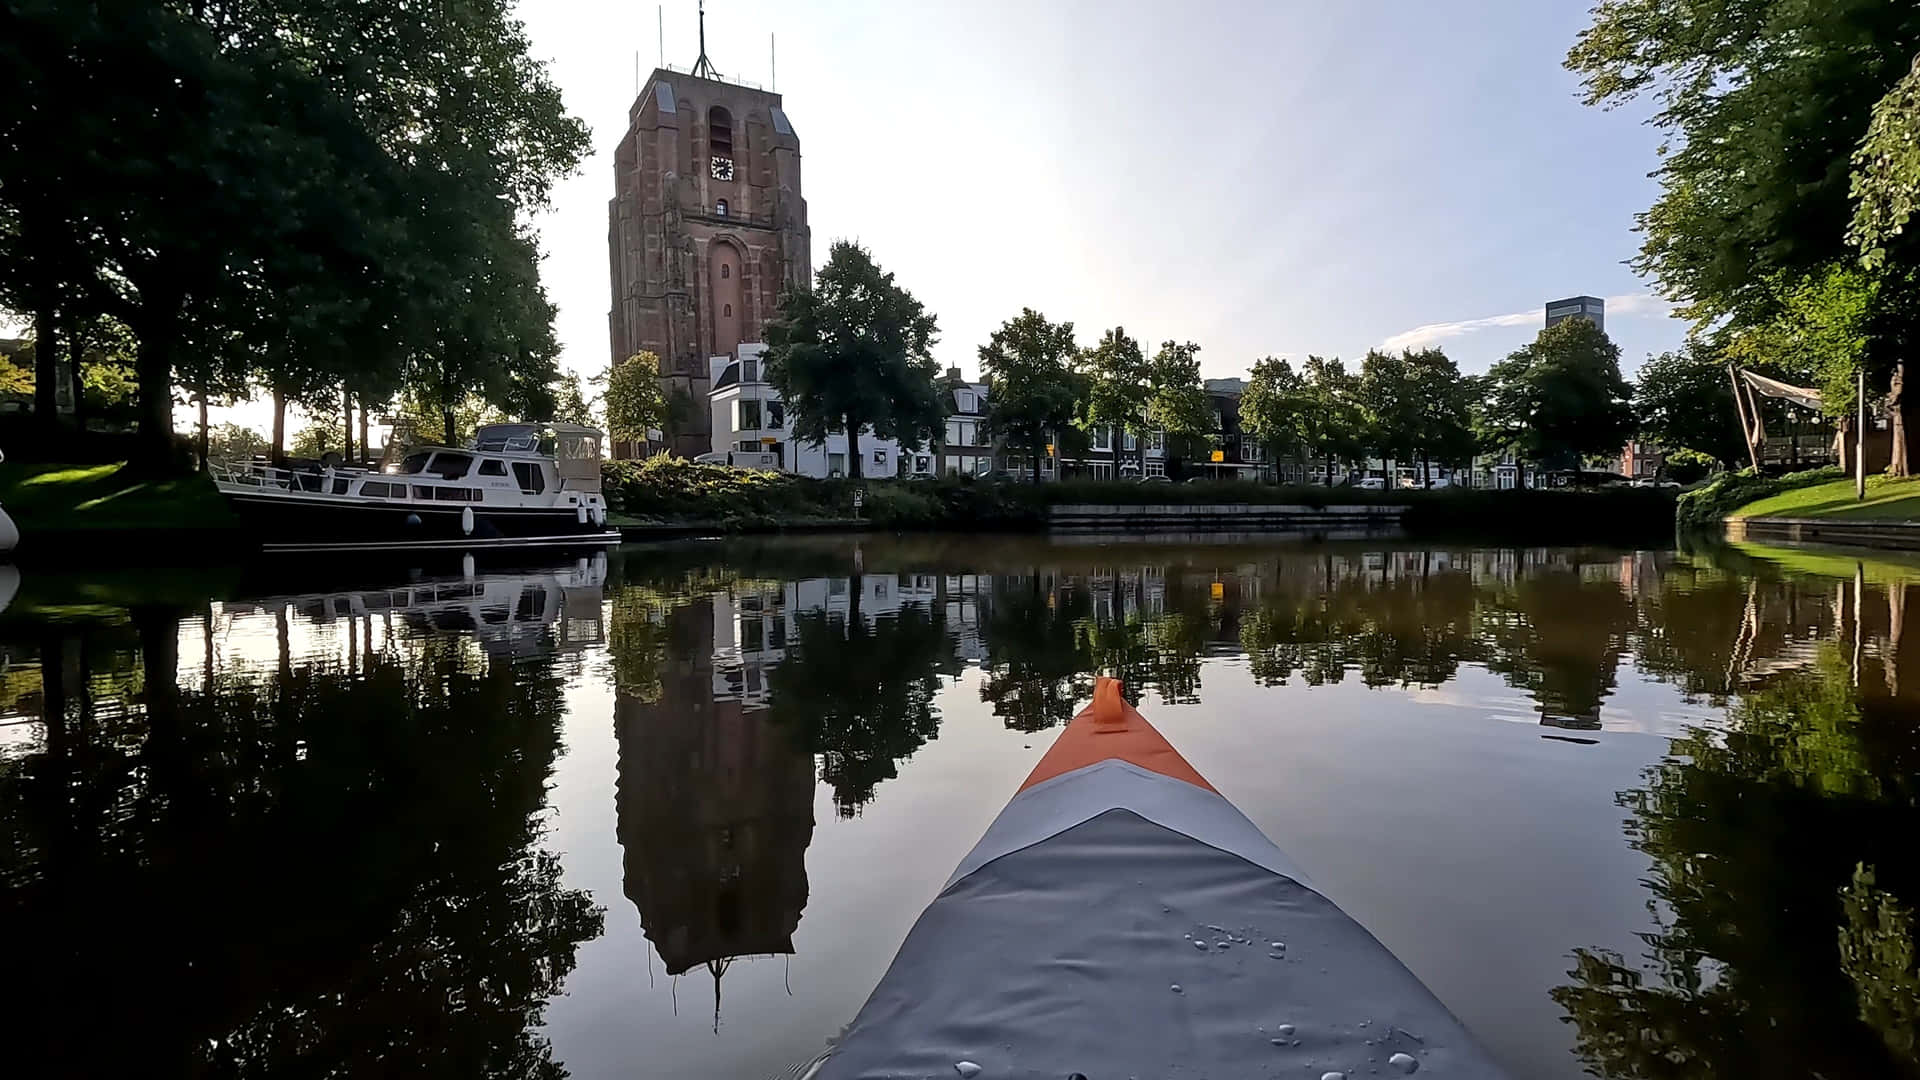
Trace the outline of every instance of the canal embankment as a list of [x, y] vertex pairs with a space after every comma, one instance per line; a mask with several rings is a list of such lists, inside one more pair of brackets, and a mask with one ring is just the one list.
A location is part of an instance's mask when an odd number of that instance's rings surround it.
[[1905, 551], [1920, 550], [1920, 478], [1875, 476], [1868, 478], [1863, 496], [1853, 480], [1830, 468], [1774, 478], [1735, 477], [1683, 497], [1679, 515], [1684, 526], [1710, 513], [1730, 541], [1811, 544]]

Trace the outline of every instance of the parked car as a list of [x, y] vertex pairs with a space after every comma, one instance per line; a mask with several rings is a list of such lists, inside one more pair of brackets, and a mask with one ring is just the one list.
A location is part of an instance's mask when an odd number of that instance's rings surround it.
[[1171, 484], [1172, 480], [1164, 475], [1150, 475], [1138, 479], [1135, 483], [1146, 484]]
[[1354, 482], [1352, 486], [1365, 490], [1385, 490], [1387, 485], [1383, 477], [1364, 477]]

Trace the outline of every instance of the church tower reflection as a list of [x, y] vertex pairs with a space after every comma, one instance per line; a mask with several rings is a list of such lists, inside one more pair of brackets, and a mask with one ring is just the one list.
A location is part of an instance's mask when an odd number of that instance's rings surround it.
[[794, 953], [792, 938], [808, 898], [805, 853], [813, 835], [814, 758], [790, 732], [769, 722], [768, 713], [748, 687], [764, 685], [764, 667], [778, 662], [777, 650], [732, 648], [739, 619], [758, 614], [726, 593], [713, 593], [665, 613], [668, 646], [655, 701], [622, 693], [616, 700], [618, 838], [624, 849], [624, 888], [671, 977], [704, 964], [714, 977], [717, 1024], [720, 978], [733, 958]]

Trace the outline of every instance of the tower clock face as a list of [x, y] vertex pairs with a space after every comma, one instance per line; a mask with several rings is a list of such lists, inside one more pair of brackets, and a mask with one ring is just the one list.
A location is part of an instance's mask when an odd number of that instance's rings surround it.
[[732, 181], [734, 174], [734, 166], [732, 160], [727, 157], [716, 156], [711, 159], [710, 166], [712, 179], [723, 181]]

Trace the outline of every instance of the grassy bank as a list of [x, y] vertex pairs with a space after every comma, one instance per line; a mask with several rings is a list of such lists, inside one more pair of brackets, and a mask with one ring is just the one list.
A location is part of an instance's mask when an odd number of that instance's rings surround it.
[[1841, 471], [1835, 466], [1774, 477], [1762, 477], [1749, 472], [1725, 473], [1704, 486], [1685, 493], [1679, 499], [1677, 517], [1680, 528], [1719, 531], [1724, 519], [1748, 505], [1786, 493], [1821, 485], [1828, 485], [1843, 479]]
[[1866, 499], [1857, 501], [1854, 480], [1846, 479], [1800, 487], [1744, 504], [1732, 512], [1732, 517], [1777, 517], [1883, 521], [1920, 521], [1920, 478], [1897, 478], [1876, 476], [1868, 478]]
[[132, 474], [123, 461], [97, 465], [0, 464], [0, 505], [24, 532], [87, 532], [128, 529], [153, 530], [203, 530], [232, 528], [237, 524], [225, 502], [205, 475], [193, 474], [160, 479]]
[[1271, 486], [1232, 481], [1202, 484], [1143, 484], [1120, 482], [1065, 482], [1038, 485], [966, 478], [866, 481], [864, 503], [855, 514], [855, 482], [746, 471], [662, 458], [643, 463], [611, 462], [605, 470], [605, 487], [616, 524], [696, 525], [725, 531], [852, 521], [856, 516], [877, 528], [1021, 531], [1043, 528], [1050, 506], [1068, 504], [1140, 505], [1145, 504], [1375, 505], [1408, 506], [1403, 522], [1415, 534], [1481, 536], [1540, 541], [1663, 540], [1672, 535], [1675, 498], [1668, 492], [1648, 489], [1498, 491], [1474, 489], [1371, 491], [1349, 488]]

